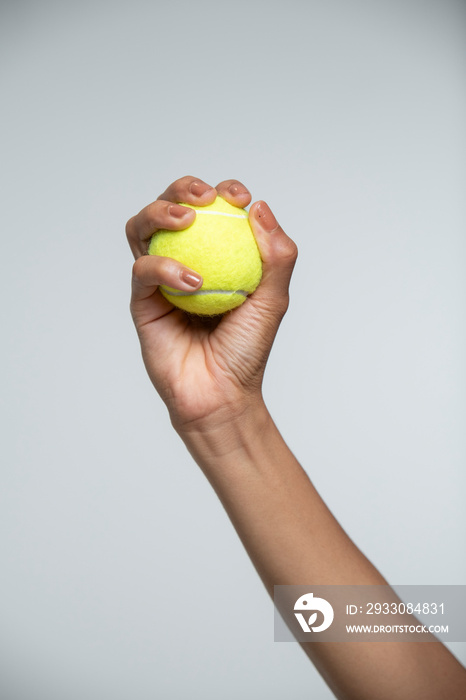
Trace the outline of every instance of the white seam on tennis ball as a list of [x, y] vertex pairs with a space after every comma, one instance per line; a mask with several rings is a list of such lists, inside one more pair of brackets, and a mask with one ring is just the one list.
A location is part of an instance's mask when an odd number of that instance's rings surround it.
[[247, 297], [249, 293], [244, 290], [231, 290], [213, 289], [211, 290], [207, 289], [203, 289], [191, 292], [187, 292], [179, 290], [172, 291], [165, 287], [166, 286], [161, 285], [160, 288], [167, 294], [171, 296], [195, 296], [199, 295], [220, 294], [238, 294]]
[[218, 216], [223, 216], [227, 217], [243, 219], [247, 219], [248, 218], [247, 214], [245, 215], [236, 214], [216, 211], [204, 211], [201, 209], [194, 208], [194, 209], [197, 213], [205, 215]]

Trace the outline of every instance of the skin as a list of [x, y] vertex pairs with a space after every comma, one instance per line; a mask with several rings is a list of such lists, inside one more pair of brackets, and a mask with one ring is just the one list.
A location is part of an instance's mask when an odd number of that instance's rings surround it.
[[[252, 197], [245, 186], [235, 180], [225, 180], [214, 188], [197, 178], [187, 176], [173, 182], [161, 196], [128, 221], [126, 229], [128, 241], [135, 258], [130, 309], [140, 341], [144, 363], [152, 383], [167, 406], [173, 426], [216, 491], [268, 592], [272, 595], [274, 585], [320, 584], [377, 585], [387, 583], [341, 528], [290, 451], [273, 422], [262, 397], [263, 376], [271, 346], [289, 302], [288, 289], [297, 254], [296, 244], [285, 234], [265, 201], [253, 203], [248, 217], [263, 260], [263, 278], [258, 288], [241, 306], [222, 317], [211, 319], [194, 318], [175, 308], [157, 291], [160, 284], [187, 291], [202, 286], [200, 275], [171, 259], [147, 255], [148, 241], [157, 229], [180, 230], [194, 222], [195, 211], [175, 204], [181, 201], [198, 207], [212, 203], [217, 195], [242, 208], [249, 205]], [[466, 671], [441, 643], [303, 643], [302, 647], [338, 698], [349, 700], [460, 700], [466, 698]]]

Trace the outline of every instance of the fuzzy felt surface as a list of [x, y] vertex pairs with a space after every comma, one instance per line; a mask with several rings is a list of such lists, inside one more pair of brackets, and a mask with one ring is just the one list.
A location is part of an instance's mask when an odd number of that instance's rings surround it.
[[192, 313], [203, 315], [215, 315], [239, 306], [258, 286], [262, 273], [262, 264], [258, 248], [248, 220], [248, 213], [243, 209], [233, 206], [218, 196], [213, 203], [205, 207], [192, 207], [196, 212], [196, 219], [190, 227], [181, 231], [160, 230], [153, 235], [149, 247], [149, 254], [173, 258], [202, 275], [203, 284], [200, 290], [191, 293], [160, 286], [160, 291], [174, 305]]

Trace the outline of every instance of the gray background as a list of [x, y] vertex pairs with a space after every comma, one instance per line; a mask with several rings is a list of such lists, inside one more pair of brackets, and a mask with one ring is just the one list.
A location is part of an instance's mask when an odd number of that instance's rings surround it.
[[[176, 178], [191, 173], [213, 184], [227, 177], [242, 179], [257, 199], [266, 199], [301, 251], [292, 286], [292, 303], [272, 352], [264, 389], [270, 409], [289, 444], [350, 536], [393, 584], [465, 584], [466, 405], [465, 158], [466, 90], [465, 3], [448, 0], [288, 2], [19, 2], [1, 3], [0, 55], [2, 112], [1, 149], [2, 418], [0, 516], [0, 684], [3, 700], [145, 700], [156, 698], [328, 698], [332, 696], [297, 646], [273, 643], [273, 608], [218, 501], [171, 428], [166, 412], [145, 374], [128, 310], [131, 257], [124, 238], [124, 223]], [[466, 660], [464, 644], [451, 647]]]

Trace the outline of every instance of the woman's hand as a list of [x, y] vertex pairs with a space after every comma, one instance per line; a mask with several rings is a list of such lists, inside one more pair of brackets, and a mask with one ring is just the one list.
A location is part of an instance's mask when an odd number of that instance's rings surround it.
[[[287, 306], [289, 281], [296, 258], [296, 246], [282, 231], [265, 203], [257, 202], [250, 208], [250, 221], [263, 261], [263, 278], [257, 290], [240, 306], [219, 319], [204, 321], [177, 311], [158, 291], [159, 283], [184, 290], [199, 288], [203, 281], [171, 259], [145, 255], [151, 234], [161, 227], [179, 231], [193, 222], [196, 212], [175, 205], [179, 201], [199, 206], [211, 203], [218, 194], [239, 207], [248, 205], [251, 198], [246, 188], [236, 181], [225, 181], [214, 189], [189, 176], [174, 183], [160, 198], [129, 221], [127, 227], [128, 238], [136, 260], [134, 264], [131, 309], [141, 343], [144, 361], [151, 379], [167, 405], [173, 422], [194, 458], [217, 493], [270, 595], [276, 585], [386, 585], [386, 581], [344, 532], [285, 443], [264, 406], [261, 395], [262, 375], [272, 343]], [[436, 700], [441, 697], [456, 700], [466, 697], [466, 670], [441, 643], [365, 642], [342, 644], [310, 642], [302, 646], [338, 698], [365, 700]]]
[[181, 230], [192, 224], [196, 215], [194, 210], [175, 204], [180, 201], [195, 206], [204, 206], [212, 203], [217, 195], [236, 206], [245, 207], [251, 202], [251, 195], [244, 185], [234, 180], [227, 180], [213, 188], [195, 177], [184, 177], [171, 184], [159, 198], [128, 221], [126, 228], [129, 243], [136, 260], [133, 267], [132, 292], [130, 308], [140, 341], [145, 365], [153, 384], [167, 405], [173, 425], [179, 432], [222, 424], [253, 409], [262, 402], [261, 385], [266, 362], [277, 330], [288, 305], [289, 282], [297, 255], [296, 245], [283, 231], [265, 202], [256, 202], [250, 207], [249, 220], [258, 245], [263, 263], [263, 276], [258, 288], [242, 305], [223, 316], [210, 319], [193, 317], [174, 307], [159, 293], [158, 286], [162, 284], [185, 291], [193, 291], [203, 284], [198, 274], [172, 259], [146, 255], [150, 238], [158, 229]]

